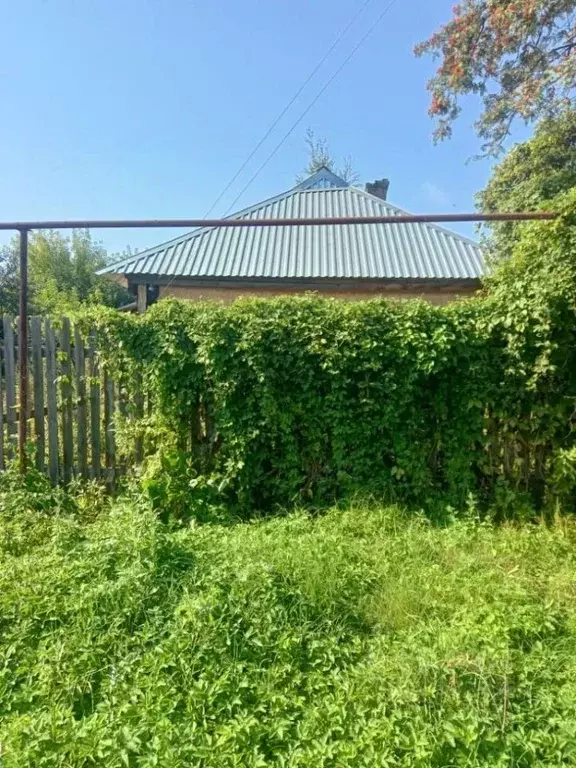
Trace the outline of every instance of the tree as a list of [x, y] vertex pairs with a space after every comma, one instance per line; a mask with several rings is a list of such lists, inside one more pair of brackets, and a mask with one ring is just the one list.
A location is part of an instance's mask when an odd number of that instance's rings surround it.
[[[104, 277], [97, 276], [96, 271], [108, 264], [108, 257], [103, 247], [94, 241], [88, 231], [76, 230], [68, 238], [54, 231], [31, 233], [29, 245], [29, 299], [30, 311], [38, 313], [56, 313], [70, 311], [85, 303], [100, 303], [110, 306], [119, 306], [130, 301], [131, 297], [122, 287]], [[18, 238], [14, 238], [10, 244], [0, 249], [0, 311], [10, 314], [17, 314], [19, 310]]]
[[317, 138], [312, 129], [308, 128], [306, 132], [306, 136], [305, 140], [308, 151], [308, 163], [305, 169], [297, 178], [298, 183], [315, 173], [322, 167], [326, 167], [349, 184], [356, 184], [359, 180], [359, 176], [353, 168], [351, 156], [345, 157], [341, 167], [337, 168], [335, 160], [330, 150], [327, 139], [323, 138]]
[[0, 247], [0, 315], [16, 315], [19, 310], [19, 276], [18, 272], [19, 264], [19, 258], [17, 248], [11, 244]]
[[574, 103], [576, 79], [576, 0], [465, 0], [453, 8], [453, 18], [426, 41], [415, 47], [417, 56], [428, 52], [440, 60], [440, 66], [427, 86], [432, 95], [429, 114], [436, 119], [435, 139], [450, 137], [452, 124], [461, 112], [460, 99], [466, 95], [480, 96], [484, 110], [475, 126], [486, 153], [495, 154], [499, 153], [515, 118], [520, 118], [527, 122], [556, 116]]
[[[538, 124], [534, 137], [527, 141], [514, 146], [494, 169], [492, 176], [485, 189], [476, 196], [480, 210], [486, 213], [502, 211], [532, 211], [550, 208], [554, 199], [559, 195], [576, 187], [576, 112], [571, 111], [553, 119], [547, 119]], [[486, 225], [490, 231], [490, 243], [497, 256], [508, 255], [519, 238], [524, 225], [511, 222], [499, 222]]]

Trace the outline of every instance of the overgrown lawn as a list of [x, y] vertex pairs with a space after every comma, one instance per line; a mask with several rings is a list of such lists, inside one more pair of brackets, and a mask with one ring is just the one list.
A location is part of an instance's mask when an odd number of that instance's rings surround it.
[[125, 500], [91, 518], [88, 512], [69, 514], [65, 507], [50, 516], [23, 502], [19, 513], [4, 511], [0, 531], [0, 736], [4, 768], [52, 766], [282, 767], [413, 766], [558, 766], [576, 765], [576, 529], [570, 524], [493, 527], [464, 521], [440, 528], [395, 510], [356, 505], [315, 518], [302, 514], [239, 525], [188, 525], [172, 530], [159, 522], [143, 501]]

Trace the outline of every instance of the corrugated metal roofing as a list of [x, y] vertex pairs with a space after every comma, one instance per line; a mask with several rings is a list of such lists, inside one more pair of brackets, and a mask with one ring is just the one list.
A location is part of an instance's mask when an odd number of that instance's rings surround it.
[[[135, 280], [140, 275], [169, 279], [311, 279], [467, 280], [480, 278], [484, 265], [480, 247], [475, 242], [438, 226], [422, 223], [379, 224], [245, 228], [202, 228], [109, 266], [102, 273], [125, 275]], [[355, 187], [349, 186], [332, 174], [323, 179], [321, 170], [292, 190], [232, 215], [231, 218], [273, 218], [381, 216], [403, 213], [400, 209]], [[335, 187], [334, 178], [342, 183]]]

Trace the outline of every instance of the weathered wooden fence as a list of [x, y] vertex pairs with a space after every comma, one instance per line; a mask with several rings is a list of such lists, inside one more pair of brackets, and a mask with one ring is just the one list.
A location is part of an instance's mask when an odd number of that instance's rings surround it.
[[[139, 419], [144, 413], [144, 394], [131, 388], [129, 395], [123, 382], [111, 378], [99, 358], [96, 336], [92, 333], [87, 338], [67, 317], [56, 322], [40, 317], [32, 317], [29, 322], [28, 366], [29, 372], [28, 439], [32, 448], [37, 468], [48, 475], [53, 483], [69, 483], [73, 477], [105, 480], [111, 487], [130, 462], [142, 460], [142, 441], [137, 439], [129, 451], [123, 450], [121, 455], [117, 452], [116, 429], [120, 419]], [[0, 370], [0, 469], [5, 469], [9, 461], [17, 454], [18, 442], [19, 396], [19, 368], [22, 351], [19, 346], [13, 317], [3, 316]]]

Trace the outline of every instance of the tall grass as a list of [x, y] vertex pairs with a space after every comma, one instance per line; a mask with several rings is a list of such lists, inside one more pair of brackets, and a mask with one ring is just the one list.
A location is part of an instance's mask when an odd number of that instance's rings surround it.
[[51, 766], [278, 767], [411, 766], [557, 766], [576, 765], [576, 530], [570, 522], [553, 527], [488, 525], [460, 522], [440, 529], [394, 510], [353, 506], [315, 519], [303, 514], [234, 526], [188, 525], [170, 529], [159, 522], [142, 500], [121, 500], [108, 507], [97, 499], [72, 512], [56, 491], [50, 514], [27, 492], [0, 503], [0, 738], [4, 768]]

